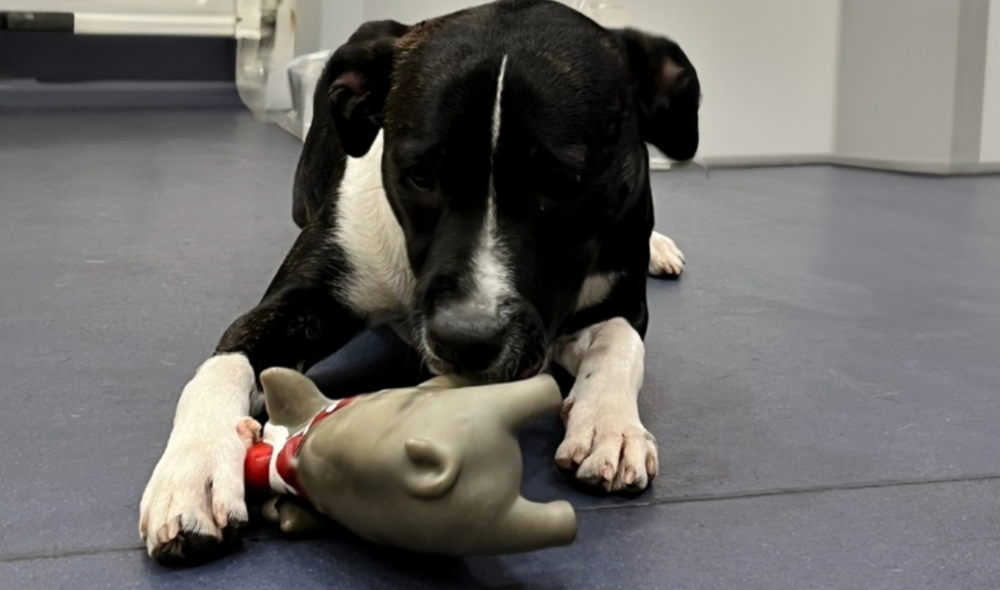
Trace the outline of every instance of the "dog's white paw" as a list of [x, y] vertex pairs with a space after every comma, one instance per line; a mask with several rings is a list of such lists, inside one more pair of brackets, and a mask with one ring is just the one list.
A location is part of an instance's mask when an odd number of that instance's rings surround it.
[[609, 492], [627, 491], [634, 492], [645, 489], [658, 472], [658, 453], [655, 438], [643, 426], [637, 417], [615, 416], [598, 408], [573, 407], [572, 400], [567, 400], [568, 415], [566, 436], [556, 452], [556, 461], [560, 468], [575, 472], [577, 479], [587, 484], [600, 487]]
[[246, 448], [234, 425], [228, 434], [220, 432], [211, 435], [175, 433], [155, 469], [143, 495], [140, 507], [140, 534], [145, 541], [149, 555], [161, 563], [171, 565], [200, 563], [224, 554], [238, 546], [241, 531], [249, 518], [244, 500], [244, 482], [243, 473]]
[[655, 277], [677, 277], [683, 273], [685, 265], [684, 255], [671, 238], [654, 231], [650, 237], [650, 259], [648, 269], [648, 275]]
[[172, 433], [162, 456], [155, 468], [141, 500], [139, 530], [151, 557], [164, 564], [187, 565], [207, 561], [239, 546], [240, 533], [248, 518], [244, 497], [244, 464], [247, 446], [255, 434], [248, 417], [251, 407], [251, 396], [255, 391], [254, 372], [246, 357], [240, 354], [222, 354], [207, 360], [184, 389], [179, 400]]

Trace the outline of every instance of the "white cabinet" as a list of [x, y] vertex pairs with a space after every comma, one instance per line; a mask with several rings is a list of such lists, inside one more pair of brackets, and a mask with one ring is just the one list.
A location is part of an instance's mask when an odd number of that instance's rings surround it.
[[73, 13], [74, 33], [85, 34], [172, 35], [210, 37], [235, 37], [237, 24], [237, 4], [243, 0], [103, 0], [0, 0], [0, 11], [25, 12], [50, 12]]

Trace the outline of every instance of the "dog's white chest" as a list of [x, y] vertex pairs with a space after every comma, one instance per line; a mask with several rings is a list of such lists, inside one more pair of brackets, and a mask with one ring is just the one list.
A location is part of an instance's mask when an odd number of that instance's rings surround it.
[[344, 175], [340, 186], [335, 233], [334, 238], [344, 251], [351, 266], [349, 277], [335, 288], [340, 289], [353, 309], [359, 312], [371, 315], [396, 312], [406, 308], [412, 297], [413, 277], [407, 256], [404, 233], [389, 204], [382, 184], [381, 165], [383, 150], [383, 133], [380, 132], [366, 155], [360, 158], [348, 158]]
[[596, 274], [588, 276], [584, 282], [578, 297], [576, 309], [577, 311], [592, 307], [604, 301], [610, 294], [619, 277], [617, 273], [607, 273], [603, 274]]

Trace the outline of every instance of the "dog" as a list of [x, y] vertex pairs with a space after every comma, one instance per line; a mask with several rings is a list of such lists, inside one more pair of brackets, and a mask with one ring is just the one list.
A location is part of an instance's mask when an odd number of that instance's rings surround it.
[[295, 176], [292, 217], [302, 230], [259, 304], [226, 329], [213, 356], [204, 362], [180, 395], [172, 433], [140, 502], [140, 533], [151, 556], [162, 563], [190, 565], [232, 550], [248, 517], [244, 501], [243, 446], [236, 425], [263, 409], [256, 376], [270, 366], [304, 369], [335, 351], [368, 326], [391, 322], [422, 355], [432, 372], [453, 373], [484, 383], [528, 378], [556, 362], [576, 379], [562, 410], [567, 431], [554, 460], [584, 483], [612, 492], [644, 490], [659, 469], [655, 439], [641, 423], [636, 400], [643, 381], [647, 275], [677, 275], [683, 268], [683, 256], [670, 239], [654, 233], [647, 142], [675, 160], [689, 160], [697, 152], [700, 84], [694, 67], [676, 42], [632, 30], [607, 30], [563, 4], [545, 0], [501, 0], [409, 26], [388, 20], [363, 24], [329, 59], [314, 96], [314, 116]]

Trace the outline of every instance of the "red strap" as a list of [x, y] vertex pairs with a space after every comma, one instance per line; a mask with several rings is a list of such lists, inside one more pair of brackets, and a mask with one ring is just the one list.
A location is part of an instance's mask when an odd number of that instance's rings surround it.
[[270, 460], [274, 450], [272, 445], [262, 442], [258, 442], [251, 447], [246, 454], [244, 467], [245, 479], [245, 486], [248, 491], [256, 493], [267, 493], [271, 491], [269, 472]]
[[[274, 446], [264, 442], [258, 442], [249, 449], [246, 456], [244, 468], [246, 490], [253, 492], [272, 492], [270, 482], [270, 461], [274, 451]], [[300, 433], [290, 438], [281, 449], [276, 460], [276, 470], [281, 479], [295, 490], [298, 495], [305, 497], [298, 478], [292, 464], [299, 452], [304, 442], [304, 434]], [[320, 412], [311, 422], [307, 430], [311, 430], [332, 414], [350, 405], [357, 397], [351, 397], [339, 401], [332, 410]]]
[[276, 465], [276, 469], [279, 476], [301, 496], [306, 497], [301, 487], [296, 473], [293, 467], [292, 462], [297, 455], [304, 441], [304, 435], [298, 434], [287, 441], [277, 458]]

